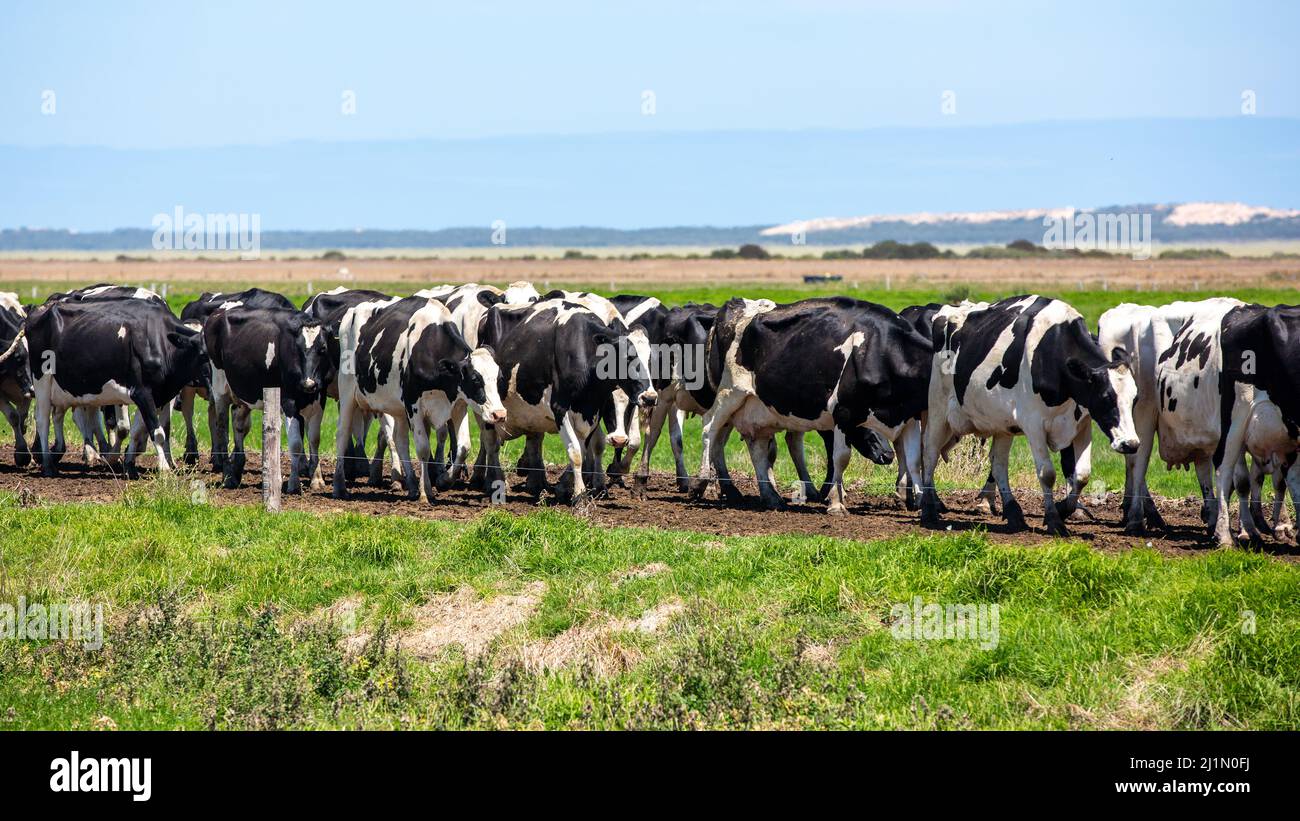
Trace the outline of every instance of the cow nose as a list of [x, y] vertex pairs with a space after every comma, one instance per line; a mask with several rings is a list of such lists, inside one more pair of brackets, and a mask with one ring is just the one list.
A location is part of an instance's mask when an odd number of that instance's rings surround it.
[[307, 392], [311, 392], [316, 389], [317, 383], [315, 379], [309, 378], [302, 381], [301, 386], [303, 391]]
[[614, 447], [618, 448], [625, 447], [627, 443], [627, 437], [623, 435], [614, 435], [609, 438], [609, 443]]
[[491, 411], [488, 416], [489, 423], [498, 424], [504, 422], [507, 416], [507, 412], [503, 409]]
[[643, 407], [649, 407], [655, 404], [657, 400], [657, 392], [653, 389], [642, 392], [638, 398], [639, 404]]
[[1139, 442], [1135, 439], [1125, 439], [1123, 440], [1116, 440], [1113, 444], [1113, 449], [1117, 452], [1126, 455], [1130, 455], [1136, 453], [1139, 448]]

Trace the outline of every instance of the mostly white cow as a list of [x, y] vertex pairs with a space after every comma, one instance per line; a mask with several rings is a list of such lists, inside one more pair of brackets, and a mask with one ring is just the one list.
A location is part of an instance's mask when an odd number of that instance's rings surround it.
[[[1106, 358], [1078, 311], [1060, 300], [1030, 295], [1009, 298], [993, 304], [942, 309], [935, 322], [935, 352], [929, 389], [929, 406], [925, 431], [921, 510], [923, 523], [935, 527], [939, 522], [938, 498], [934, 488], [934, 473], [941, 455], [962, 435], [993, 437], [993, 471], [1003, 502], [1003, 514], [1014, 529], [1024, 528], [1023, 512], [1012, 494], [1008, 476], [1008, 459], [1014, 435], [1026, 436], [1044, 499], [1044, 523], [1050, 535], [1068, 535], [1063, 519], [1075, 511], [1079, 494], [1091, 476], [1091, 422], [1095, 419], [1118, 453], [1134, 454], [1141, 445], [1132, 419], [1137, 387], [1124, 352]], [[1070, 476], [1067, 498], [1054, 502], [1055, 468], [1050, 454], [1061, 451], [1062, 470]]]

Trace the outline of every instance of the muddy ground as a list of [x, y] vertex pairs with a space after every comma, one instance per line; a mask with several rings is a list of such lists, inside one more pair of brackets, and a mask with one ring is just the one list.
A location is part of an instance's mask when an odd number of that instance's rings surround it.
[[[608, 496], [577, 510], [599, 526], [657, 527], [723, 535], [795, 534], [863, 539], [886, 538], [923, 530], [916, 515], [893, 496], [866, 496], [849, 488], [849, 516], [829, 516], [821, 503], [793, 504], [781, 512], [760, 509], [753, 479], [736, 475], [737, 486], [747, 495], [744, 507], [728, 507], [721, 503], [712, 489], [703, 501], [691, 502], [678, 491], [670, 474], [654, 474], [643, 501], [621, 487], [611, 488]], [[1104, 552], [1117, 552], [1147, 545], [1168, 556], [1193, 556], [1214, 548], [1199, 517], [1200, 499], [1157, 499], [1157, 504], [1168, 528], [1137, 538], [1121, 533], [1118, 495], [1112, 493], [1102, 504], [1090, 504], [1093, 520], [1079, 514], [1067, 523], [1072, 536]], [[327, 489], [282, 498], [282, 509], [392, 515], [465, 521], [475, 518], [491, 506], [482, 494], [462, 488], [439, 493], [434, 504], [408, 501], [395, 485], [375, 489], [362, 482], [352, 486], [351, 500], [334, 500]], [[103, 466], [86, 467], [76, 452], [64, 457], [60, 477], [43, 479], [35, 468], [15, 468], [11, 446], [0, 447], [0, 490], [21, 492], [27, 502], [112, 502], [120, 497], [130, 483]], [[1016, 492], [1031, 529], [1013, 533], [1000, 517], [991, 517], [977, 509], [973, 490], [941, 494], [948, 508], [942, 526], [955, 532], [983, 528], [994, 542], [1034, 545], [1050, 541], [1042, 526], [1042, 497], [1028, 490]], [[205, 471], [197, 474], [207, 480], [210, 504], [261, 504], [259, 455], [250, 452], [243, 487], [232, 492], [220, 488], [217, 475]], [[535, 501], [524, 490], [522, 480], [510, 476], [510, 491], [500, 508], [521, 515], [537, 508]], [[1287, 561], [1300, 562], [1300, 547], [1268, 539], [1257, 549]], [[141, 464], [149, 473], [153, 457], [142, 457]], [[333, 463], [324, 460], [324, 476], [331, 476]], [[551, 471], [550, 480], [558, 479], [558, 470]]]

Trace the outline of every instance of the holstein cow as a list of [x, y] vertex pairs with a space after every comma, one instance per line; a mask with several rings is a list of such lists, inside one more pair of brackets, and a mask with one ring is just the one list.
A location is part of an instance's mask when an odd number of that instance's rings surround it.
[[[126, 405], [110, 405], [102, 407], [78, 407], [72, 410], [74, 421], [83, 438], [83, 457], [88, 465], [98, 461], [104, 453], [115, 459], [120, 449], [132, 432], [132, 425]], [[103, 283], [66, 292], [51, 293], [43, 304], [52, 304], [57, 302], [94, 303], [128, 300], [143, 301], [171, 313], [171, 309], [162, 297], [150, 289], [134, 286], [122, 286]], [[56, 463], [65, 451], [64, 415], [67, 408], [57, 406], [53, 409], [55, 442], [53, 451]], [[170, 438], [171, 409], [160, 409], [164, 430]]]
[[[393, 436], [394, 419], [386, 414], [354, 414], [351, 433], [345, 451], [338, 452], [336, 470], [340, 467], [344, 470], [346, 479], [351, 480], [369, 474], [369, 483], [374, 487], [384, 486], [384, 456], [388, 455], [391, 465], [391, 477], [397, 481], [405, 481], [403, 468], [397, 453]], [[329, 355], [335, 376], [320, 399], [322, 407], [326, 397], [338, 400], [338, 375], [341, 369], [339, 341], [339, 330], [346, 312], [357, 305], [369, 302], [395, 302], [398, 297], [367, 289], [350, 289], [340, 286], [332, 290], [314, 295], [303, 305], [303, 311], [322, 323], [325, 331]], [[379, 423], [379, 432], [373, 461], [366, 458], [365, 446], [370, 425], [377, 419]]]
[[[340, 327], [340, 350], [344, 365], [339, 376], [339, 424], [336, 443], [340, 451], [346, 448], [352, 417], [358, 412], [391, 414], [395, 421], [397, 451], [404, 467], [408, 496], [413, 500], [423, 495], [432, 503], [435, 481], [429, 433], [447, 425], [454, 401], [463, 400], [491, 424], [500, 423], [506, 415], [498, 394], [498, 368], [490, 350], [469, 348], [446, 307], [436, 300], [415, 296], [396, 301], [365, 302], [347, 311]], [[346, 476], [336, 468], [333, 488], [334, 498], [347, 498]], [[410, 457], [408, 432], [413, 432], [420, 469], [419, 483]]]
[[0, 408], [13, 430], [15, 438], [15, 464], [23, 468], [31, 462], [31, 455], [26, 440], [25, 424], [28, 410], [35, 391], [30, 365], [29, 350], [25, 329], [26, 312], [16, 294], [9, 292], [0, 292]]
[[145, 437], [151, 437], [157, 450], [160, 472], [174, 468], [160, 416], [184, 386], [200, 376], [207, 361], [201, 336], [181, 323], [171, 312], [147, 300], [127, 299], [94, 303], [56, 302], [40, 307], [27, 317], [26, 328], [31, 358], [40, 365], [36, 385], [37, 427], [44, 476], [54, 475], [55, 463], [49, 445], [51, 413], [55, 407], [100, 407], [133, 402], [139, 415], [124, 462], [128, 475], [135, 475], [134, 460], [144, 448]]
[[[643, 499], [648, 481], [650, 459], [665, 422], [669, 423], [671, 443], [676, 467], [677, 486], [683, 492], [689, 490], [689, 477], [683, 457], [682, 425], [687, 413], [703, 415], [712, 404], [714, 394], [708, 384], [704, 354], [707, 349], [708, 335], [718, 311], [715, 306], [690, 304], [669, 309], [663, 323], [663, 342], [668, 348], [671, 365], [671, 378], [662, 386], [655, 381], [658, 396], [647, 423], [639, 468], [634, 481], [633, 494]], [[700, 392], [698, 396], [691, 394], [692, 388]]]
[[[240, 485], [246, 460], [243, 444], [251, 426], [251, 412], [258, 409], [266, 413], [283, 412], [289, 421], [288, 431], [291, 466], [286, 489], [288, 493], [300, 493], [305, 459], [303, 440], [305, 430], [312, 455], [305, 468], [313, 489], [324, 487], [319, 465], [319, 435], [323, 405], [318, 398], [333, 376], [322, 325], [301, 311], [281, 308], [254, 308], [234, 305], [217, 309], [205, 321], [203, 335], [212, 364], [211, 394], [218, 429], [213, 441], [213, 452], [224, 458], [224, 486], [230, 490]], [[280, 409], [263, 407], [263, 391], [267, 388], [280, 388]], [[234, 448], [226, 460], [227, 418], [234, 417]]]
[[498, 460], [501, 442], [527, 435], [531, 452], [524, 457], [529, 490], [537, 495], [547, 486], [540, 454], [543, 434], [559, 433], [570, 464], [561, 479], [560, 496], [574, 503], [588, 495], [588, 476], [594, 492], [603, 485], [599, 446], [602, 438], [597, 425], [616, 388], [641, 406], [652, 406], [656, 397], [641, 347], [632, 343], [621, 320], [610, 322], [584, 305], [567, 299], [547, 298], [527, 307], [496, 305], [489, 311], [480, 334], [480, 342], [494, 347], [500, 369], [499, 388], [508, 415], [503, 422], [483, 427], [480, 459], [485, 466], [484, 487], [491, 492], [503, 478]]
[[[613, 483], [621, 485], [642, 443], [642, 437], [653, 413], [663, 399], [663, 393], [671, 383], [671, 376], [666, 367], [661, 366], [660, 357], [661, 349], [666, 340], [666, 325], [669, 311], [657, 298], [638, 295], [615, 295], [609, 300], [619, 312], [626, 327], [632, 332], [641, 331], [646, 337], [651, 380], [658, 396], [654, 408], [639, 410], [629, 404], [623, 410], [622, 429], [628, 433], [626, 446], [615, 446], [614, 458], [606, 469], [607, 476]], [[606, 423], [609, 428], [615, 409], [611, 405]], [[615, 430], [620, 426], [615, 422]]]
[[[1127, 353], [1137, 387], [1138, 397], [1134, 407], [1135, 430], [1141, 443], [1137, 452], [1126, 456], [1125, 485], [1122, 502], [1126, 534], [1142, 533], [1146, 527], [1164, 528], [1165, 524], [1154, 504], [1146, 478], [1155, 439], [1160, 404], [1157, 388], [1157, 359], [1172, 343], [1175, 334], [1190, 321], [1206, 321], [1215, 326], [1227, 311], [1244, 303], [1236, 299], [1213, 298], [1194, 302], [1178, 301], [1160, 307], [1123, 303], [1101, 314], [1098, 325], [1098, 340], [1104, 355], [1109, 358], [1122, 351]], [[1204, 471], [1202, 486], [1207, 505], [1202, 516], [1207, 514], [1213, 496], [1208, 455], [1198, 467], [1198, 472]]]
[[[258, 288], [251, 288], [244, 291], [230, 293], [206, 292], [183, 308], [180, 317], [181, 321], [200, 333], [208, 317], [218, 309], [234, 307], [295, 309], [293, 303], [283, 295]], [[200, 397], [207, 401], [207, 413], [210, 437], [214, 442], [217, 436], [216, 407], [210, 398], [207, 388], [210, 378], [208, 374], [203, 380], [187, 386], [182, 391], [179, 398], [179, 408], [186, 427], [186, 436], [183, 460], [186, 464], [194, 465], [199, 461], [198, 444], [193, 416], [195, 398]], [[213, 448], [212, 459], [212, 468], [220, 472], [225, 466], [220, 460], [224, 455], [224, 441], [220, 457], [217, 448]]]
[[[940, 311], [933, 333], [936, 347], [929, 390], [929, 409], [925, 428], [921, 510], [923, 523], [933, 527], [939, 523], [938, 499], [934, 489], [934, 473], [941, 454], [960, 436], [971, 434], [993, 438], [993, 472], [1003, 500], [1003, 515], [1014, 528], [1024, 528], [1023, 512], [1012, 494], [1008, 477], [1008, 459], [1014, 435], [1023, 434], [1028, 441], [1043, 495], [1045, 528], [1053, 535], [1068, 535], [1063, 519], [1075, 511], [1079, 494], [1090, 477], [1091, 423], [1094, 418], [1119, 454], [1136, 453], [1140, 444], [1133, 422], [1133, 408], [1138, 391], [1125, 354], [1107, 359], [1077, 310], [1059, 300], [1031, 295], [1008, 298], [991, 305]], [[1069, 494], [1059, 503], [1054, 502], [1055, 469], [1051, 457], [1052, 451], [1061, 451], [1062, 470], [1070, 475]]]
[[1218, 544], [1232, 544], [1228, 505], [1234, 485], [1242, 497], [1239, 539], [1259, 540], [1259, 528], [1249, 507], [1251, 491], [1243, 456], [1249, 452], [1259, 465], [1268, 465], [1275, 471], [1275, 488], [1286, 480], [1294, 498], [1300, 498], [1300, 476], [1293, 470], [1300, 431], [1300, 307], [1285, 306], [1225, 305], [1219, 315], [1207, 311], [1186, 322], [1157, 360], [1156, 375], [1160, 406], [1158, 427], [1161, 458], [1171, 464], [1195, 463], [1204, 488], [1210, 467], [1215, 473], [1214, 502], [1206, 512]]
[[[931, 343], [883, 306], [836, 296], [777, 306], [769, 301], [731, 300], [719, 310], [712, 329], [707, 355], [709, 383], [716, 395], [703, 420], [704, 463], [691, 495], [700, 496], [711, 470], [719, 475], [720, 491], [731, 500], [740, 495], [724, 474], [723, 454], [728, 433], [734, 427], [748, 444], [762, 501], [769, 509], [785, 506], [773, 479], [776, 431], [834, 431], [828, 513], [846, 514], [842, 478], [853, 448], [877, 464], [887, 464], [895, 455], [884, 441], [924, 411], [923, 397]], [[919, 442], [915, 444], [913, 462], [919, 457]]]

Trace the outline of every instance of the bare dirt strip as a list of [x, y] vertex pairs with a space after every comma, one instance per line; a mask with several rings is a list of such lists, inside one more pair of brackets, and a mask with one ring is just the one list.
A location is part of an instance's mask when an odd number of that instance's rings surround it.
[[[737, 486], [748, 495], [744, 507], [726, 507], [713, 495], [693, 503], [677, 490], [671, 475], [653, 474], [645, 499], [636, 499], [625, 488], [613, 487], [608, 496], [576, 511], [598, 526], [673, 529], [721, 535], [793, 534], [869, 540], [930, 532], [921, 527], [916, 512], [907, 511], [897, 498], [849, 493], [849, 516], [829, 516], [821, 503], [793, 504], [781, 512], [760, 509], [752, 479], [736, 476]], [[363, 483], [353, 485], [350, 500], [334, 500], [327, 490], [283, 497], [282, 509], [313, 512], [340, 512], [464, 521], [473, 520], [491, 507], [522, 515], [537, 509], [533, 499], [514, 478], [505, 503], [493, 506], [481, 493], [458, 488], [438, 494], [434, 503], [408, 501], [395, 485], [375, 489]], [[1104, 503], [1091, 505], [1092, 520], [1085, 516], [1067, 522], [1073, 537], [1107, 553], [1148, 546], [1167, 556], [1197, 556], [1215, 548], [1199, 518], [1200, 499], [1158, 499], [1157, 506], [1169, 527], [1139, 538], [1121, 533], [1118, 495], [1110, 494]], [[102, 466], [87, 468], [76, 453], [65, 456], [59, 478], [45, 479], [34, 468], [15, 468], [10, 445], [0, 448], [0, 490], [20, 492], [26, 503], [59, 502], [106, 503], [117, 500], [130, 484]], [[1018, 492], [1030, 530], [1012, 533], [1000, 519], [977, 511], [973, 490], [941, 494], [949, 510], [943, 517], [944, 531], [960, 532], [983, 528], [993, 542], [1033, 545], [1051, 541], [1041, 527], [1042, 501], [1037, 492]], [[257, 453], [249, 453], [243, 488], [231, 491], [209, 486], [209, 502], [216, 505], [260, 505], [260, 462]], [[1300, 562], [1300, 547], [1267, 539], [1258, 549], [1285, 561]], [[332, 460], [324, 460], [324, 475], [332, 474]], [[150, 467], [153, 457], [143, 457], [140, 465]], [[216, 474], [201, 473], [214, 484]], [[558, 479], [558, 469], [549, 478]]]
[[1025, 290], [1045, 287], [1121, 289], [1247, 287], [1295, 288], [1300, 279], [1300, 257], [1244, 257], [1200, 259], [1065, 258], [877, 260], [768, 259], [482, 259], [411, 257], [363, 257], [334, 260], [311, 258], [236, 260], [168, 258], [121, 262], [105, 259], [24, 259], [0, 256], [0, 283], [36, 282], [67, 287], [95, 282], [161, 283], [175, 282], [230, 289], [254, 283], [291, 292], [290, 283], [312, 283], [322, 289], [341, 283], [360, 288], [366, 283], [409, 283], [418, 288], [434, 283], [532, 281], [540, 287], [572, 282], [616, 291], [648, 286], [669, 287], [747, 283], [791, 284], [801, 282], [804, 275], [841, 275], [845, 284], [869, 287], [937, 289], [952, 284], [982, 285]]

